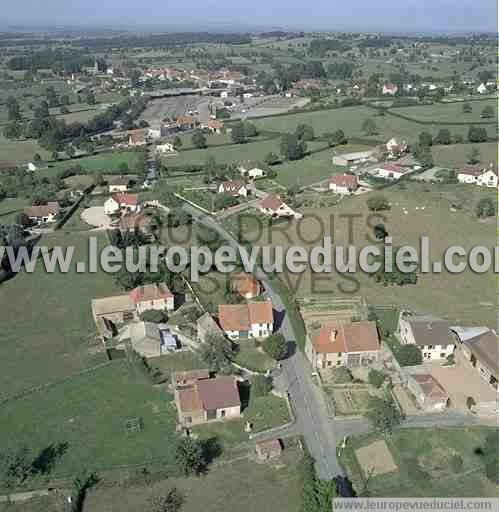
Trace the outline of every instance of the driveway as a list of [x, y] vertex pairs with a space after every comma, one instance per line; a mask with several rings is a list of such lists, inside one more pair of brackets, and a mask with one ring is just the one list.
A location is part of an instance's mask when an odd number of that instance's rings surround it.
[[105, 214], [103, 206], [94, 206], [86, 209], [81, 213], [81, 217], [84, 222], [91, 226], [102, 229], [109, 229], [111, 226], [111, 222], [110, 217]]

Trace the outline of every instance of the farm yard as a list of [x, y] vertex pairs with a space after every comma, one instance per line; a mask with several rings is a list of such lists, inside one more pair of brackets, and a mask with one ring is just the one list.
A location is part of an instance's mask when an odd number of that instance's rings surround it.
[[[345, 215], [355, 215], [356, 219], [353, 225], [353, 243], [358, 249], [369, 244], [373, 225], [382, 221], [393, 240], [394, 246], [411, 245], [416, 248], [420, 248], [420, 238], [427, 235], [430, 239], [430, 261], [442, 261], [445, 250], [451, 245], [461, 245], [468, 250], [477, 245], [494, 246], [496, 236], [496, 228], [494, 220], [484, 222], [476, 218], [475, 210], [478, 200], [483, 197], [495, 198], [494, 191], [461, 185], [428, 185], [406, 182], [392, 186], [377, 194], [390, 196], [391, 210], [381, 212], [374, 218], [366, 205], [367, 197], [363, 195], [344, 198], [335, 208], [303, 209], [304, 218], [297, 222], [289, 222], [265, 229], [261, 235], [248, 233], [247, 238], [258, 245], [282, 246], [284, 250], [295, 245], [301, 245], [309, 252], [313, 246], [320, 244], [325, 236], [332, 236], [335, 247], [349, 245], [349, 229]], [[496, 315], [495, 308], [496, 298], [495, 283], [491, 273], [475, 274], [469, 268], [459, 274], [449, 274], [445, 270], [439, 274], [428, 274], [418, 273], [418, 282], [414, 285], [384, 287], [376, 283], [372, 277], [359, 271], [354, 275], [337, 274], [333, 267], [332, 275], [312, 273], [308, 268], [304, 273], [294, 274], [285, 271], [280, 278], [297, 298], [308, 296], [336, 299], [361, 295], [370, 303], [385, 305], [407, 305], [422, 313], [427, 313], [429, 304], [433, 313], [463, 324], [495, 326]]]
[[347, 443], [347, 448], [340, 452], [340, 461], [357, 493], [368, 491], [370, 496], [413, 497], [497, 497], [497, 488], [485, 477], [483, 460], [476, 450], [482, 446], [486, 437], [494, 429], [486, 427], [458, 428], [432, 429], [429, 436], [427, 430], [409, 429], [396, 430], [391, 436], [385, 437], [378, 434], [371, 434], [350, 438]]

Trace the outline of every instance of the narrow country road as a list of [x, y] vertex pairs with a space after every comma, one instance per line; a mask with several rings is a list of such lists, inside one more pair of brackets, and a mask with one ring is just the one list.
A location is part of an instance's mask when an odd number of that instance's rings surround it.
[[[284, 315], [281, 327], [281, 332], [293, 348], [291, 356], [282, 363], [283, 369], [287, 380], [289, 397], [296, 416], [296, 430], [302, 434], [309, 450], [316, 462], [316, 468], [318, 476], [323, 479], [331, 479], [343, 473], [338, 463], [336, 453], [337, 438], [334, 432], [334, 425], [328, 415], [320, 393], [316, 386], [312, 381], [310, 368], [302, 353], [296, 349], [296, 338], [293, 328], [286, 315], [283, 301], [266, 274], [260, 268], [255, 268], [254, 275], [263, 285], [268, 295], [271, 299], [275, 310]], [[182, 208], [193, 217], [195, 221], [215, 231], [233, 248], [239, 252], [239, 243], [214, 219], [188, 204], [184, 204]]]

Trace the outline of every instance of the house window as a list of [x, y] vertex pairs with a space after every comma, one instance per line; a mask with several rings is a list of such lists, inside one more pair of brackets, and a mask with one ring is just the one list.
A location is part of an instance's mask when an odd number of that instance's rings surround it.
[[337, 366], [341, 365], [341, 360], [338, 360], [336, 364], [337, 364]]
[[221, 416], [221, 417], [225, 417], [226, 415], [226, 411], [222, 409], [220, 412]]
[[133, 320], [134, 316], [133, 313], [129, 312], [125, 312], [123, 315], [123, 320], [125, 321], [129, 320]]
[[430, 350], [434, 349], [433, 348], [433, 345], [429, 345], [428, 348]]
[[330, 366], [332, 365], [332, 361], [327, 361], [327, 365]]
[[440, 355], [441, 358], [445, 358], [446, 356], [446, 355], [443, 351]]
[[342, 353], [340, 352], [336, 355], [339, 357], [343, 356], [342, 355]]
[[185, 419], [185, 423], [189, 423], [188, 424], [192, 423], [192, 417], [190, 416], [186, 416]]

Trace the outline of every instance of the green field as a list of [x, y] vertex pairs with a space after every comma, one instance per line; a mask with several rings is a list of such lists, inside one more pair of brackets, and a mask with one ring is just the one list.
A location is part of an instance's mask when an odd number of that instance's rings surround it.
[[[295, 130], [297, 125], [303, 123], [311, 125], [317, 135], [342, 129], [347, 137], [356, 137], [376, 141], [381, 140], [386, 141], [393, 137], [405, 140], [409, 142], [415, 142], [420, 132], [429, 131], [435, 136], [442, 127], [437, 124], [426, 126], [389, 115], [377, 116], [375, 111], [365, 106], [351, 107], [322, 111], [291, 114], [271, 117], [259, 120], [254, 120], [254, 124], [261, 129], [282, 132], [290, 132]], [[361, 130], [365, 119], [373, 117], [379, 132], [369, 137]], [[452, 133], [466, 136], [468, 129], [467, 125], [445, 126], [450, 129]], [[489, 134], [493, 135], [493, 128], [488, 128]]]
[[[383, 191], [345, 198], [333, 208], [301, 209], [305, 217], [300, 221], [283, 222], [254, 236], [248, 233], [247, 240], [257, 245], [282, 246], [285, 252], [290, 246], [301, 245], [308, 253], [327, 236], [332, 236], [336, 247], [350, 245], [348, 222], [345, 215], [356, 215], [356, 219], [352, 221], [353, 242], [359, 252], [362, 247], [370, 245], [373, 235], [372, 228], [375, 223], [382, 222], [393, 240], [394, 248], [409, 244], [419, 252], [421, 236], [427, 236], [430, 240], [430, 260], [443, 262], [443, 255], [449, 246], [460, 245], [468, 251], [475, 246], [494, 247], [496, 238], [496, 218], [480, 221], [476, 216], [475, 209], [479, 200], [484, 197], [496, 199], [495, 191], [464, 185], [428, 185], [411, 182], [395, 185]], [[356, 273], [348, 275], [338, 273], [335, 269], [329, 274], [316, 274], [309, 267], [302, 273], [283, 272], [280, 279], [290, 290], [291, 296], [303, 297], [313, 295], [337, 297], [362, 296], [371, 304], [408, 306], [423, 314], [431, 312], [463, 325], [488, 325], [492, 328], [496, 323], [496, 289], [492, 271], [476, 275], [469, 267], [463, 273], [453, 274], [444, 270], [440, 273], [418, 273], [418, 282], [414, 285], [384, 287], [358, 268]], [[374, 194], [384, 194], [392, 204], [391, 210], [382, 212], [383, 218], [372, 218], [365, 202]], [[403, 208], [407, 208], [407, 214], [403, 214]]]
[[13, 222], [17, 214], [21, 213], [25, 207], [30, 205], [29, 199], [21, 198], [8, 198], [0, 201], [0, 224], [7, 224]]
[[328, 149], [310, 155], [301, 160], [295, 161], [287, 161], [272, 168], [278, 173], [274, 180], [287, 188], [293, 185], [306, 186], [324, 180], [335, 174], [344, 172], [346, 168], [333, 165], [332, 160], [333, 156], [337, 154], [367, 150], [371, 147], [368, 146], [355, 144], [347, 144], [334, 149]]
[[[35, 455], [51, 445], [67, 444], [66, 451], [54, 466], [52, 477], [70, 477], [85, 468], [92, 470], [107, 469], [115, 466], [153, 462], [173, 463], [175, 447], [175, 411], [167, 404], [173, 397], [162, 389], [153, 388], [148, 380], [139, 372], [128, 366], [124, 359], [111, 363], [107, 366], [30, 395], [22, 399], [10, 401], [0, 407], [0, 422], [10, 427], [3, 432], [0, 442], [0, 448], [24, 445], [30, 447]], [[129, 418], [141, 418], [144, 430], [134, 433], [128, 433], [125, 423]]]
[[88, 171], [117, 172], [121, 163], [127, 163], [130, 170], [133, 170], [138, 158], [138, 153], [133, 151], [124, 151], [122, 152], [108, 152], [95, 155], [52, 163], [49, 169], [41, 172], [48, 175], [52, 175], [65, 169], [79, 165]]
[[[498, 497], [498, 489], [485, 477], [482, 458], [475, 453], [475, 449], [482, 446], [486, 436], [494, 429], [485, 427], [472, 428], [420, 429], [405, 429], [397, 430], [389, 438], [376, 434], [372, 434], [350, 438], [346, 449], [342, 452], [340, 460], [357, 492], [362, 492], [365, 488], [366, 477], [357, 460], [355, 450], [381, 439], [385, 440], [399, 470], [373, 476], [369, 480], [367, 487], [370, 496], [395, 497]], [[450, 464], [451, 457], [458, 455], [462, 460], [462, 469], [455, 470]]]
[[19, 162], [27, 162], [33, 160], [34, 155], [37, 153], [43, 158], [49, 158], [49, 153], [42, 149], [35, 140], [19, 141], [13, 141], [6, 139], [0, 133], [0, 160]]
[[497, 143], [494, 142], [490, 143], [470, 144], [448, 145], [433, 146], [432, 151], [434, 162], [438, 166], [454, 168], [458, 168], [464, 165], [468, 162], [469, 155], [472, 148], [477, 148], [480, 152], [480, 158], [481, 162], [484, 166], [491, 162], [495, 162], [497, 166], [498, 156], [498, 148]]
[[245, 340], [238, 344], [239, 350], [234, 358], [234, 362], [248, 369], [262, 372], [274, 368], [276, 364], [274, 360], [267, 355], [262, 351], [257, 349], [257, 348], [252, 340]]
[[[103, 273], [75, 273], [75, 261], [88, 261], [88, 234], [78, 233], [70, 234], [60, 231], [42, 238], [41, 245], [66, 247], [70, 245], [75, 246], [72, 270], [66, 274], [59, 272], [47, 273], [39, 263], [34, 273], [21, 272], [12, 279], [0, 285], [0, 323], [2, 327], [0, 350], [2, 369], [0, 376], [0, 399], [30, 388], [60, 379], [80, 371], [104, 360], [104, 354], [95, 354], [93, 350], [95, 328], [91, 313], [90, 300], [94, 297], [102, 297], [119, 291], [112, 275]], [[95, 234], [100, 250], [108, 243], [105, 234]]]
[[489, 99], [491, 100], [476, 101], [468, 102], [472, 107], [472, 113], [463, 113], [463, 103], [436, 104], [396, 108], [391, 109], [391, 111], [422, 121], [430, 121], [438, 124], [438, 122], [467, 122], [471, 123], [476, 122], [494, 122], [494, 119], [483, 119], [479, 116], [484, 107], [489, 106], [493, 107], [497, 114], [497, 100]]
[[[241, 460], [220, 466], [212, 467], [206, 476], [185, 478], [158, 482], [149, 486], [98, 488], [89, 492], [84, 508], [84, 512], [134, 512], [138, 510], [146, 510], [149, 505], [151, 497], [165, 495], [172, 487], [176, 487], [185, 495], [185, 502], [181, 512], [216, 512], [237, 510], [241, 512], [271, 511], [276, 512], [299, 512], [301, 505], [301, 492], [302, 486], [298, 463], [301, 453], [294, 448], [288, 448], [276, 464], [258, 464], [249, 460]], [[46, 512], [55, 512], [57, 509], [50, 509]], [[12, 512], [22, 512], [16, 508]]]

